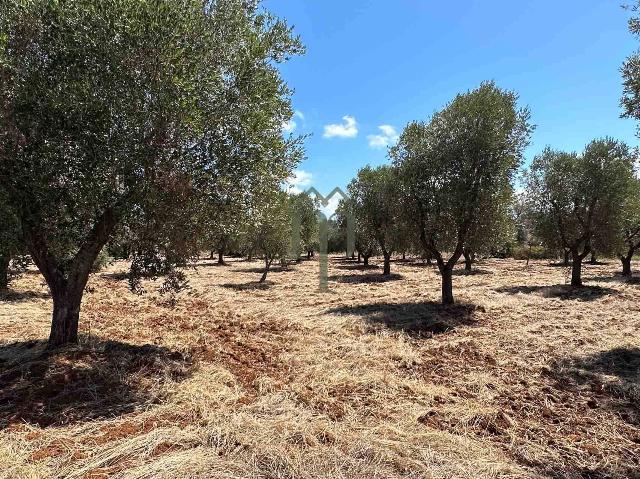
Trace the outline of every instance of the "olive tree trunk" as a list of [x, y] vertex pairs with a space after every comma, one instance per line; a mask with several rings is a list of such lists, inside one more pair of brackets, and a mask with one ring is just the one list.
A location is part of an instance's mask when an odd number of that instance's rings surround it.
[[623, 256], [621, 256], [620, 259], [622, 263], [622, 275], [630, 277], [632, 274], [631, 262], [631, 258]]
[[391, 254], [392, 253], [384, 251], [386, 252], [383, 252], [384, 261], [383, 268], [383, 275], [387, 276], [390, 275], [390, 260]]
[[368, 266], [369, 264], [369, 257], [371, 256], [367, 255], [363, 255], [363, 262], [364, 266]]
[[0, 256], [0, 290], [4, 290], [8, 287], [9, 279], [9, 272], [10, 256]]
[[473, 255], [473, 254], [470, 250], [464, 249], [463, 254], [465, 262], [465, 270], [467, 273], [472, 271]]
[[442, 304], [448, 305], [450, 304], [454, 304], [453, 287], [452, 283], [453, 277], [453, 269], [451, 265], [445, 264], [440, 270], [442, 278]]
[[576, 251], [572, 253], [573, 259], [572, 258], [571, 278], [571, 286], [582, 286], [581, 274], [582, 258]]
[[217, 263], [220, 264], [224, 264], [224, 250], [220, 249], [218, 251], [218, 259]]
[[82, 292], [79, 293], [76, 291], [79, 285], [73, 285], [69, 287], [63, 287], [52, 293], [53, 301], [53, 307], [52, 322], [48, 344], [49, 348], [54, 348], [65, 344], [78, 342], [78, 333], [80, 309], [82, 297]]
[[38, 229], [32, 229], [30, 225], [25, 225], [25, 234], [32, 259], [45, 278], [53, 300], [52, 320], [48, 346], [51, 349], [71, 343], [78, 343], [79, 316], [82, 298], [92, 267], [98, 255], [112, 234], [119, 219], [119, 214], [112, 208], [107, 208], [95, 224], [83, 242], [70, 264], [52, 253], [43, 232]]
[[259, 283], [264, 283], [267, 277], [268, 272], [269, 272], [272, 261], [268, 256], [265, 256], [265, 268], [263, 273], [259, 281]]
[[634, 253], [635, 255], [636, 246], [630, 244], [626, 255], [619, 254], [619, 257], [621, 261], [622, 265], [622, 275], [628, 277], [632, 276], [632, 271], [631, 264]]

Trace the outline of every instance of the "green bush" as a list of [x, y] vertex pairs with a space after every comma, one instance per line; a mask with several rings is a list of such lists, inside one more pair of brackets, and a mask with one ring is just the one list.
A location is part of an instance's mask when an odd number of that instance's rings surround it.
[[114, 262], [114, 260], [104, 248], [99, 254], [93, 264], [91, 270], [91, 272], [95, 273], [101, 271]]
[[551, 252], [546, 248], [542, 246], [534, 246], [530, 247], [526, 245], [520, 246], [514, 246], [511, 250], [511, 257], [518, 260], [535, 259], [548, 259], [555, 258], [556, 255]]

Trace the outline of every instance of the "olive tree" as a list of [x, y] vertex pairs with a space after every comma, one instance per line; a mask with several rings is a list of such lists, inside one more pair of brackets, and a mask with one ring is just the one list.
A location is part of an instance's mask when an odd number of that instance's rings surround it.
[[380, 166], [374, 169], [368, 166], [359, 170], [356, 177], [348, 186], [349, 195], [353, 202], [354, 213], [359, 229], [364, 236], [372, 238], [376, 241], [378, 247], [384, 258], [383, 275], [390, 275], [390, 258], [400, 245], [401, 212], [399, 208], [400, 202], [400, 190], [396, 174], [393, 168], [389, 166]]
[[625, 276], [632, 276], [632, 271], [631, 262], [635, 253], [640, 247], [640, 179], [634, 177], [630, 183], [629, 188], [620, 213], [620, 220], [618, 224], [616, 253], [622, 264], [622, 274]]
[[[121, 0], [53, 2], [46, 0], [6, 0], [0, 15], [0, 186], [16, 210], [25, 244], [54, 297], [50, 347], [78, 341], [78, 323], [82, 297], [94, 259], [122, 225], [130, 226], [151, 256], [182, 259], [172, 247], [178, 242], [184, 252], [193, 251], [195, 242], [192, 226], [194, 206], [225, 177], [241, 188], [252, 175], [272, 175], [283, 181], [291, 171], [286, 143], [281, 137], [281, 124], [291, 116], [290, 92], [279, 76], [276, 64], [301, 51], [300, 43], [283, 22], [259, 10], [256, 2], [237, 0], [167, 0], [160, 2]], [[154, 245], [156, 234], [161, 247]]]
[[299, 228], [299, 235], [293, 235], [299, 238], [299, 244], [292, 245], [292, 252], [297, 260], [301, 251], [305, 251], [307, 258], [311, 258], [314, 252], [319, 248], [318, 225], [319, 201], [308, 194], [305, 192], [291, 195], [291, 206], [292, 218], [295, 218], [297, 228]]
[[442, 277], [442, 303], [453, 304], [452, 270], [462, 254], [465, 245], [485, 215], [490, 214], [501, 204], [495, 198], [501, 198], [505, 191], [510, 189], [518, 167], [521, 163], [532, 127], [529, 122], [529, 110], [517, 107], [518, 96], [513, 92], [502, 90], [492, 82], [484, 82], [475, 90], [460, 94], [427, 122], [412, 122], [404, 130], [397, 145], [390, 149], [390, 155], [401, 174], [406, 211], [410, 212], [425, 251], [434, 257]]
[[590, 142], [582, 154], [562, 152], [548, 148], [534, 158], [527, 176], [527, 192], [533, 209], [536, 225], [543, 239], [551, 237], [555, 246], [558, 237], [561, 246], [570, 252], [572, 261], [571, 285], [576, 286], [582, 285], [581, 273], [583, 259], [592, 252], [595, 245], [603, 253], [611, 252], [621, 219], [624, 203], [633, 175], [633, 159], [627, 146], [608, 137]]
[[274, 260], [286, 261], [290, 249], [291, 233], [291, 199], [285, 191], [278, 191], [271, 194], [263, 196], [254, 206], [249, 228], [250, 240], [253, 244], [253, 249], [263, 255], [265, 267], [259, 282], [264, 282]]
[[516, 235], [514, 212], [514, 196], [512, 188], [506, 187], [490, 198], [491, 207], [480, 209], [484, 212], [473, 225], [469, 232], [468, 237], [463, 248], [463, 255], [465, 262], [465, 271], [470, 273], [477, 254], [488, 255], [514, 240]]

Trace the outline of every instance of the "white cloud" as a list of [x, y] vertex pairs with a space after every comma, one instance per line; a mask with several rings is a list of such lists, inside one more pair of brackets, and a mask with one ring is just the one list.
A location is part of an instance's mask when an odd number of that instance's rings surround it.
[[306, 171], [298, 169], [293, 172], [293, 176], [289, 177], [287, 180], [287, 187], [289, 192], [297, 194], [301, 193], [303, 191], [303, 187], [309, 186], [312, 182], [313, 178], [312, 174]]
[[282, 123], [282, 130], [286, 133], [290, 133], [294, 131], [297, 127], [298, 125], [296, 121], [295, 120], [296, 117], [303, 121], [304, 121], [304, 114], [300, 111], [296, 110], [291, 118], [287, 121]]
[[290, 133], [294, 131], [297, 126], [297, 123], [292, 119], [288, 120], [290, 121], [284, 122], [283, 122], [282, 126], [282, 130], [287, 133]]
[[389, 125], [381, 125], [377, 127], [380, 131], [380, 134], [372, 135], [367, 136], [368, 141], [371, 148], [378, 149], [384, 148], [390, 146], [398, 141], [399, 136], [396, 130], [393, 126]]
[[323, 137], [328, 138], [336, 137], [347, 138], [352, 138], [356, 137], [358, 132], [357, 125], [355, 118], [351, 116], [347, 115], [342, 117], [344, 123], [340, 124], [330, 124], [324, 126], [324, 132]]

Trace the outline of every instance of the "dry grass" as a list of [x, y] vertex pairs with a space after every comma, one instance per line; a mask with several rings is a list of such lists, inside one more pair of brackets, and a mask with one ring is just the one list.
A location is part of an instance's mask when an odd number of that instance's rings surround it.
[[205, 262], [189, 273], [192, 289], [181, 295], [175, 305], [157, 294], [133, 295], [117, 273], [126, 267], [119, 263], [92, 278], [82, 307], [82, 345], [50, 354], [43, 352], [51, 305], [40, 276], [30, 273], [14, 284], [12, 293], [0, 297], [0, 477], [10, 478], [68, 477], [73, 478], [391, 478], [395, 477], [464, 478], [640, 478], [640, 286], [615, 279], [618, 263], [586, 267], [587, 288], [578, 291], [564, 286], [566, 271], [543, 262], [484, 261], [475, 275], [454, 277], [458, 306], [444, 308], [438, 305], [439, 279], [434, 268], [408, 262], [394, 262], [392, 281], [378, 281], [379, 270], [363, 268], [333, 257], [329, 293], [318, 292], [317, 262], [304, 262], [286, 271], [272, 271], [267, 286], [256, 287], [258, 262], [234, 261], [222, 268]]

